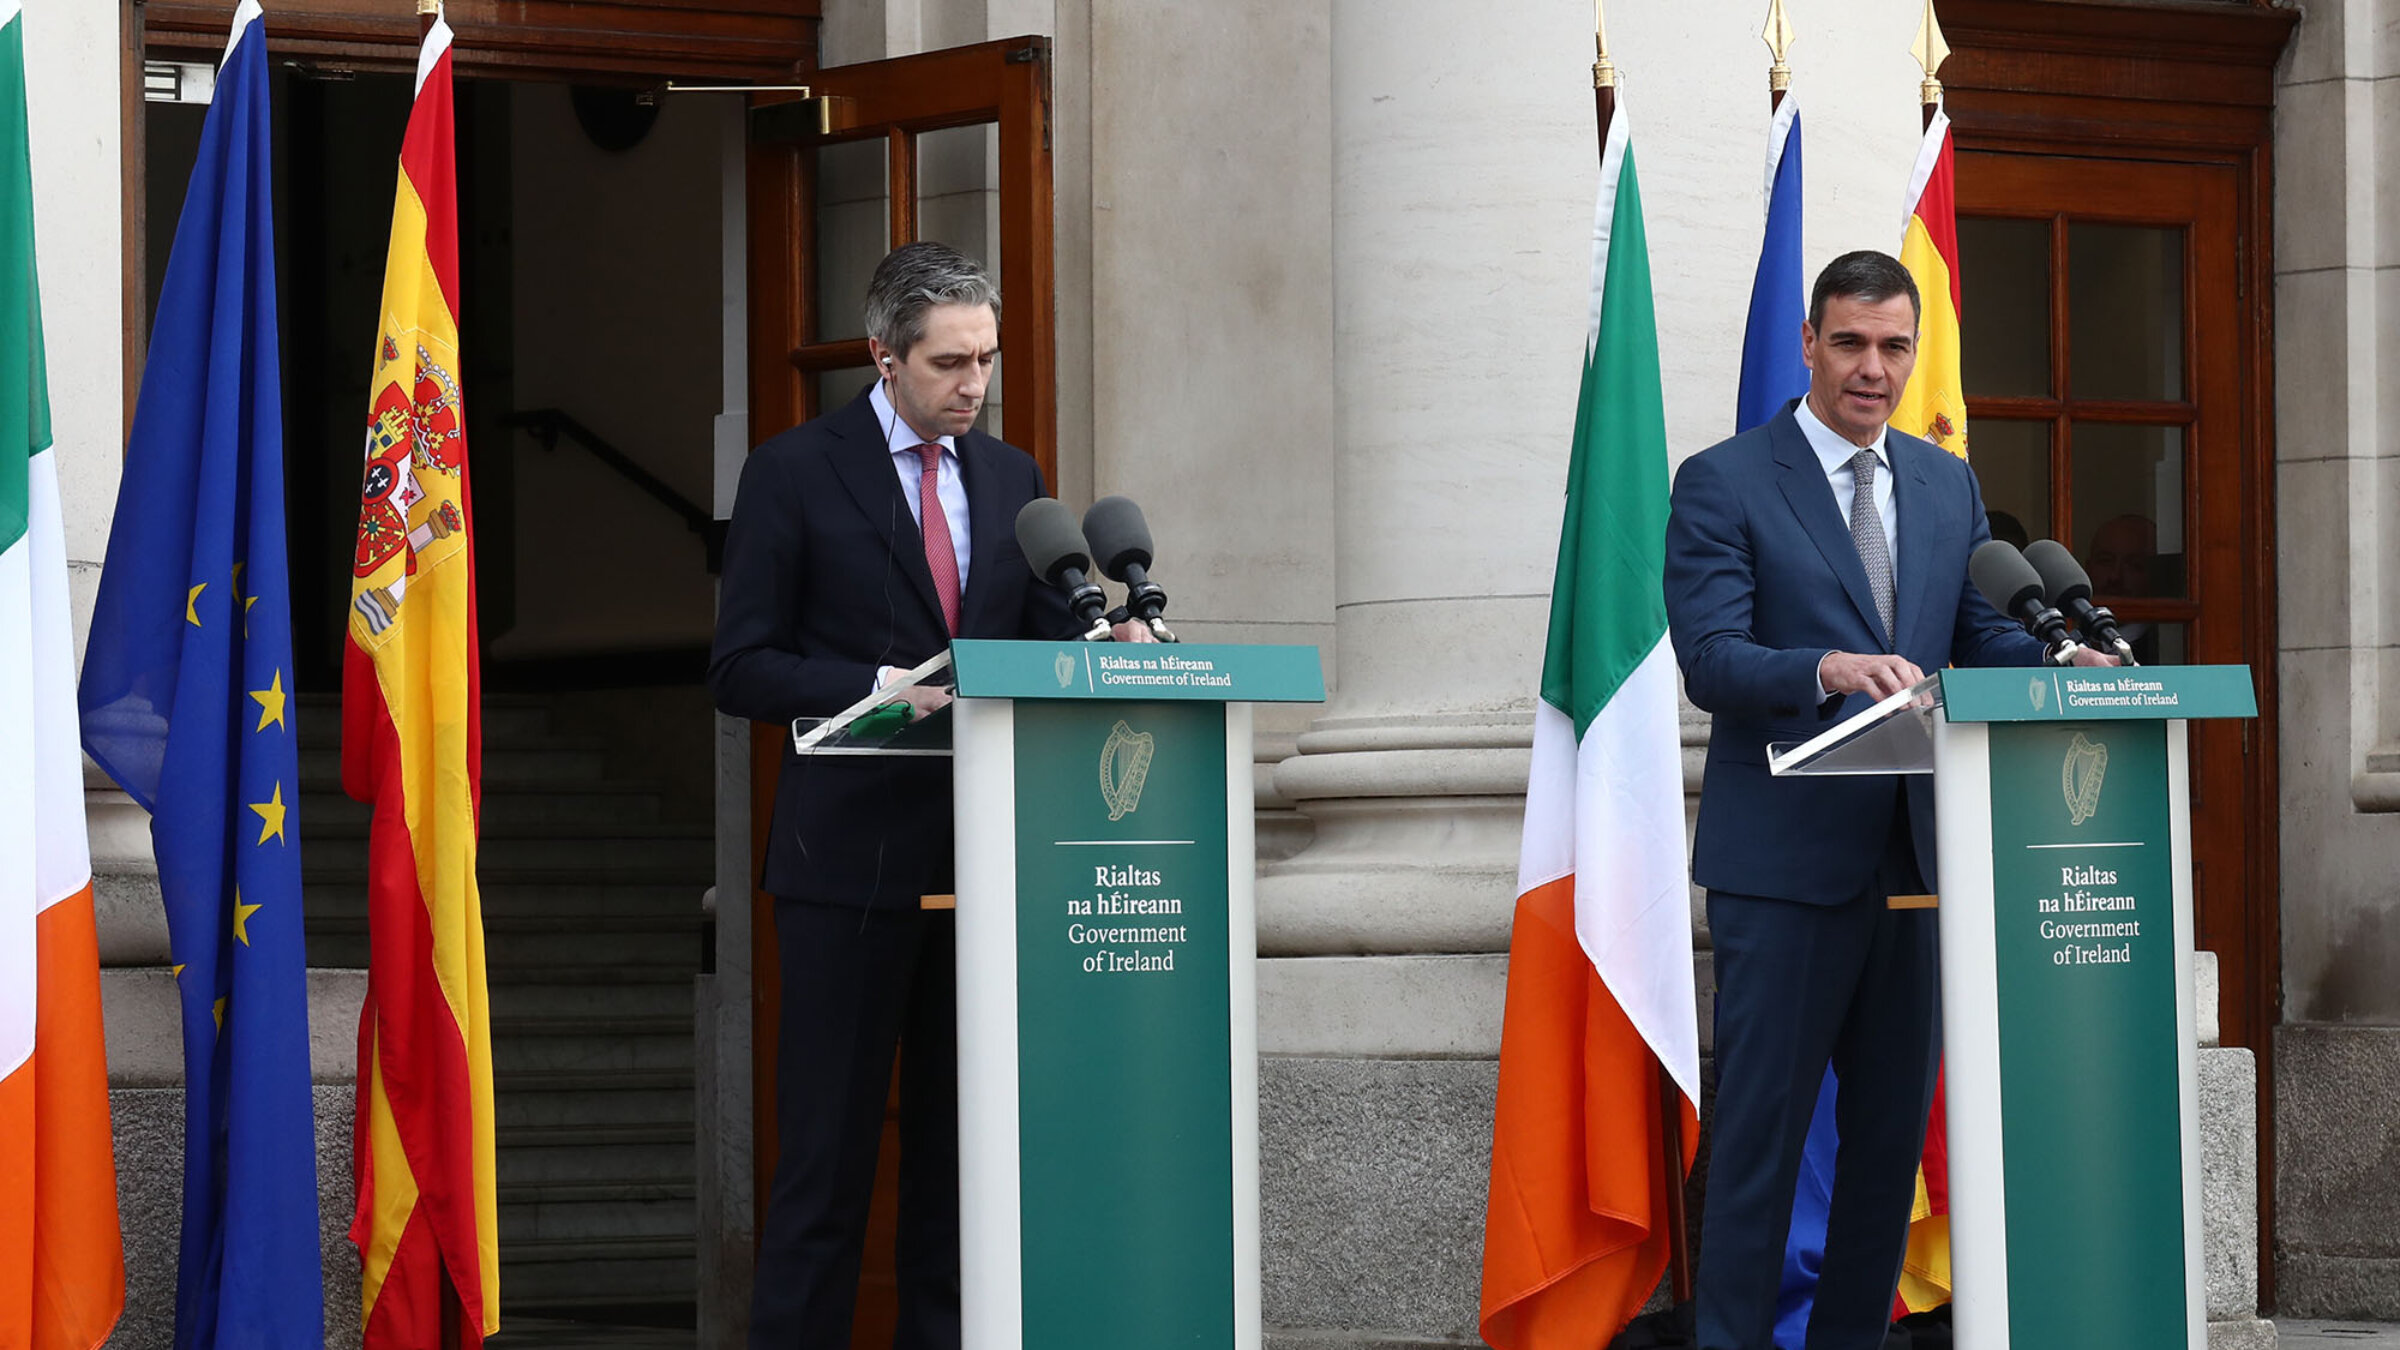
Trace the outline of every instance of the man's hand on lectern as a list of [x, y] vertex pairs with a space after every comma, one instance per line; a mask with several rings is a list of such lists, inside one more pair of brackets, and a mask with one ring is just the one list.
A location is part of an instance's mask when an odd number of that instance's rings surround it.
[[1866, 693], [1879, 700], [1907, 689], [1923, 679], [1925, 674], [1917, 665], [1897, 655], [1881, 653], [1862, 654], [1834, 651], [1826, 654], [1819, 663], [1817, 675], [1820, 686], [1830, 694]]

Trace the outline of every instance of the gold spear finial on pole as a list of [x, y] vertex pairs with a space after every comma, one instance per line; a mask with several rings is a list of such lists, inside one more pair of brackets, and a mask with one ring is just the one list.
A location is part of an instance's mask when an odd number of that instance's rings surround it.
[[1594, 0], [1596, 61], [1593, 66], [1593, 85], [1596, 90], [1614, 88], [1617, 82], [1617, 71], [1608, 54], [1603, 7], [1603, 0]]
[[1943, 35], [1935, 13], [1934, 0], [1926, 0], [1923, 20], [1911, 51], [1924, 71], [1924, 79], [1921, 85], [1921, 102], [1929, 107], [1940, 102], [1944, 89], [1936, 75], [1951, 51]]
[[1761, 33], [1762, 39], [1770, 49], [1773, 61], [1769, 71], [1770, 91], [1780, 102], [1780, 96], [1789, 89], [1791, 74], [1786, 57], [1795, 35], [1786, 15], [1783, 0], [1772, 0], [1765, 26]]

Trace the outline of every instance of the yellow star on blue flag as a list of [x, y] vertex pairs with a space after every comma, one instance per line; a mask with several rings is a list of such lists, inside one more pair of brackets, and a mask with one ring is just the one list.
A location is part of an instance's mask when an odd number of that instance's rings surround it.
[[284, 822], [287, 809], [282, 800], [279, 781], [274, 787], [270, 802], [249, 804], [249, 809], [260, 816], [262, 823], [257, 844], [262, 845], [271, 838], [282, 839], [284, 835]]

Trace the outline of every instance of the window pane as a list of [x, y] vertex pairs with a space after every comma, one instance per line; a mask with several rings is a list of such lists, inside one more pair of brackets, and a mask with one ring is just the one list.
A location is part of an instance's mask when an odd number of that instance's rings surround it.
[[2096, 596], [2103, 604], [2139, 597], [2180, 597], [2186, 595], [2183, 529], [2185, 435], [2182, 428], [2111, 425], [2079, 421], [2072, 425], [2074, 550], [2092, 576]]
[[1964, 310], [1961, 360], [1965, 389], [1968, 396], [2041, 395], [2050, 393], [2050, 225], [2048, 221], [1961, 217], [1958, 222], [1961, 269], [1971, 303]]
[[[998, 218], [998, 124], [981, 123], [921, 133], [916, 139], [919, 238], [946, 243], [980, 262], [1006, 296], [1007, 279], [1001, 272]], [[1003, 362], [995, 367], [978, 427], [994, 437], [1003, 435]]]
[[2019, 545], [2050, 535], [2050, 422], [2006, 421], [1988, 417], [1974, 420], [1969, 429], [1972, 446], [1971, 463], [1979, 480], [1994, 537]]
[[818, 416], [837, 411], [866, 389], [875, 377], [871, 367], [856, 367], [820, 372], [812, 377], [817, 397]]
[[2188, 624], [2126, 620], [2120, 618], [2120, 630], [2133, 649], [2134, 659], [2142, 665], [2188, 665]]
[[818, 304], [811, 341], [825, 341], [864, 336], [863, 305], [867, 281], [889, 247], [888, 142], [878, 138], [825, 144], [814, 150], [816, 178], [815, 247]]
[[2180, 400], [2183, 396], [2183, 235], [2181, 229], [2077, 223], [2070, 227], [2070, 379], [2072, 396], [2079, 399]]

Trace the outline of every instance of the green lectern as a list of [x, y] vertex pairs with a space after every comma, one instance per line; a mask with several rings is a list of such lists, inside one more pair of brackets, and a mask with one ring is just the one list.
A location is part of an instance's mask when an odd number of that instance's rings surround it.
[[2246, 667], [1947, 670], [1811, 741], [1769, 750], [1775, 774], [1932, 773], [1938, 801], [1939, 898], [1955, 1333], [1962, 1350], [2052, 1350], [2129, 1345], [2206, 1348], [2186, 721], [2257, 713]]
[[950, 742], [955, 761], [963, 1328], [965, 1350], [1256, 1350], [1260, 1345], [1251, 702], [1323, 700], [1319, 654], [1312, 647], [961, 641], [952, 648], [958, 691]]

